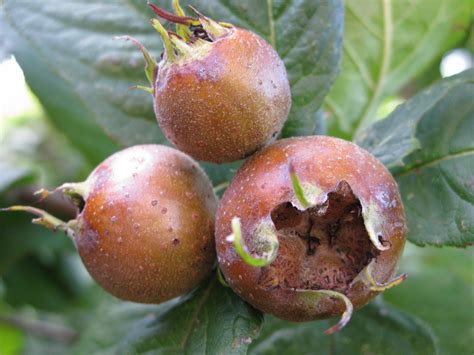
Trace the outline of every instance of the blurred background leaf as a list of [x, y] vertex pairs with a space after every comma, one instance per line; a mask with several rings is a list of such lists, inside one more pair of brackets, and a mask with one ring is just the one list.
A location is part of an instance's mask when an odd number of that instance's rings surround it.
[[329, 134], [348, 138], [367, 127], [378, 118], [377, 111], [383, 99], [395, 93], [435, 63], [438, 65], [444, 53], [449, 49], [461, 45], [466, 39], [472, 18], [472, 0], [384, 0], [368, 2], [364, 0], [350, 0], [346, 3], [346, 11], [342, 68], [339, 76], [325, 101], [327, 109], [331, 116]]

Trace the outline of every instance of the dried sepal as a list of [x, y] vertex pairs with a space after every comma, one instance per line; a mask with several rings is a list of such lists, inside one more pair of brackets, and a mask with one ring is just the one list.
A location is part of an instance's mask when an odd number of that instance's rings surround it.
[[395, 286], [397, 286], [402, 283], [406, 279], [408, 275], [404, 273], [400, 275], [385, 283], [380, 283], [376, 281], [373, 275], [373, 267], [375, 260], [371, 261], [357, 276], [353, 281], [351, 285], [353, 285], [359, 282], [363, 283], [369, 287], [371, 291], [382, 292]]
[[391, 247], [388, 244], [384, 245], [381, 240], [382, 234], [382, 226], [384, 219], [383, 214], [379, 212], [377, 207], [374, 205], [367, 205], [362, 204], [363, 209], [362, 213], [364, 220], [366, 229], [368, 233], [370, 239], [374, 245], [378, 250], [383, 251], [387, 250]]
[[326, 330], [324, 334], [330, 335], [342, 329], [350, 320], [352, 316], [353, 310], [353, 305], [349, 298], [342, 293], [330, 290], [314, 290], [296, 289], [295, 291], [299, 293], [302, 297], [307, 297], [310, 302], [314, 302], [316, 303], [320, 302], [322, 298], [328, 297], [342, 301], [345, 305], [345, 310], [342, 315], [338, 323]]

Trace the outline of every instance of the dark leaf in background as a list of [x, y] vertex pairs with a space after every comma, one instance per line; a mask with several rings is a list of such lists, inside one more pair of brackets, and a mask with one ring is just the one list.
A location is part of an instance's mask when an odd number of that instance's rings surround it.
[[24, 185], [30, 183], [34, 181], [36, 177], [33, 171], [32, 171], [26, 167], [16, 165], [8, 163], [9, 162], [0, 161], [0, 194], [9, 189], [14, 187], [18, 185]]
[[99, 314], [100, 322], [91, 327], [84, 335], [83, 340], [76, 346], [76, 353], [83, 354], [92, 351], [115, 352], [121, 354], [132, 353], [175, 354], [246, 354], [248, 346], [259, 333], [262, 320], [261, 314], [249, 306], [229, 289], [220, 285], [215, 277], [203, 283], [196, 291], [180, 300], [176, 300], [159, 306], [142, 306], [126, 303], [107, 309], [104, 314]]
[[398, 181], [404, 202], [408, 223], [410, 240], [417, 244], [465, 246], [474, 243], [474, 68], [453, 77], [444, 80], [419, 94], [399, 107], [387, 118], [377, 123], [361, 134], [358, 143], [370, 151], [390, 169]]
[[11, 265], [17, 262], [25, 256], [36, 252], [37, 251], [51, 254], [56, 251], [71, 248], [72, 242], [60, 233], [55, 233], [40, 226], [34, 225], [31, 222], [32, 217], [22, 213], [14, 213], [0, 212], [0, 224], [1, 228], [0, 239], [0, 276], [4, 275]]
[[66, 279], [61, 268], [62, 265], [56, 260], [51, 260], [46, 263], [41, 261], [34, 257], [30, 257], [22, 260], [2, 276], [5, 287], [5, 294], [4, 299], [11, 305], [18, 308], [22, 306], [29, 306], [44, 310], [53, 311], [62, 311], [73, 304], [76, 295], [74, 292], [72, 285], [75, 279]]
[[346, 11], [342, 69], [339, 76], [325, 101], [326, 106], [331, 115], [329, 134], [334, 135], [341, 135], [347, 138], [367, 127], [377, 118], [377, 110], [382, 100], [388, 96], [392, 95], [426, 69], [435, 61], [439, 60], [446, 50], [463, 42], [468, 33], [472, 12], [472, 2], [468, 0], [413, 0], [381, 1], [349, 0], [344, 3]]
[[385, 304], [380, 300], [374, 302], [363, 309], [355, 313], [350, 323], [341, 331], [332, 336], [328, 336], [323, 333], [328, 327], [329, 321], [320, 322], [295, 323], [285, 322], [271, 317], [263, 328], [261, 336], [251, 348], [250, 354], [276, 354], [339, 354], [343, 355], [370, 354], [396, 355], [403, 354], [434, 354], [438, 352], [436, 338], [429, 326], [415, 317]]

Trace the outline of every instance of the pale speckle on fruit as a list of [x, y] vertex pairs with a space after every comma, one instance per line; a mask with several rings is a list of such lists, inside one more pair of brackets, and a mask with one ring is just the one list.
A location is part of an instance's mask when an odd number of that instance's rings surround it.
[[[325, 318], [342, 313], [344, 308], [341, 302], [328, 300], [317, 305], [299, 303], [292, 288], [328, 288], [342, 292], [353, 302], [355, 308], [361, 307], [378, 293], [363, 285], [346, 288], [350, 282], [370, 260], [375, 260], [372, 277], [383, 284], [393, 278], [407, 234], [402, 203], [396, 183], [385, 167], [366, 151], [349, 142], [330, 137], [314, 136], [281, 140], [253, 155], [239, 170], [224, 194], [217, 214], [216, 229], [216, 244], [220, 266], [228, 284], [246, 300], [258, 309], [285, 319], [296, 321]], [[295, 216], [288, 219], [294, 224], [285, 225], [285, 218], [275, 217], [272, 223], [281, 223], [278, 228], [279, 250], [278, 256], [270, 266], [255, 268], [244, 263], [226, 237], [232, 233], [231, 221], [235, 216], [241, 219], [242, 237], [252, 253], [257, 238], [255, 227], [267, 219], [279, 207], [287, 209], [280, 216]], [[299, 207], [291, 184], [289, 170], [290, 159], [313, 207], [319, 206], [310, 213], [311, 218], [320, 221], [308, 230], [305, 209]], [[317, 268], [322, 263], [316, 259], [316, 266], [310, 260], [323, 255], [332, 260], [331, 265], [341, 265], [334, 269], [329, 267]], [[348, 209], [336, 218], [332, 206], [345, 200]], [[326, 201], [337, 186], [341, 189], [326, 206]], [[347, 253], [348, 247], [343, 240], [349, 242], [352, 237], [351, 246], [357, 253]], [[344, 269], [344, 265], [358, 265], [354, 270]], [[340, 235], [344, 236], [338, 244], [332, 238]], [[303, 240], [300, 235], [314, 237]], [[317, 229], [325, 224], [328, 229]], [[298, 214], [302, 220], [294, 220]], [[282, 229], [286, 234], [282, 240]], [[301, 259], [297, 255], [308, 255]], [[291, 226], [295, 231], [287, 230]], [[329, 244], [334, 250], [328, 249]], [[325, 232], [327, 237], [322, 239]], [[353, 195], [348, 194], [349, 189]]]
[[234, 28], [230, 34], [216, 40], [207, 56], [186, 64], [170, 66], [160, 72], [156, 81], [154, 107], [158, 121], [167, 138], [181, 150], [198, 159], [220, 163], [237, 160], [246, 157], [270, 142], [281, 129], [290, 109], [291, 102], [290, 89], [284, 66], [273, 48], [253, 33], [242, 29]]
[[[87, 180], [90, 190], [84, 208], [78, 218], [80, 229], [75, 240], [78, 251], [91, 276], [110, 293], [122, 299], [145, 303], [158, 303], [188, 292], [211, 273], [215, 258], [213, 234], [215, 213], [217, 202], [210, 181], [198, 164], [185, 154], [169, 147], [154, 145], [143, 145], [126, 149], [111, 156], [94, 170]], [[194, 223], [192, 213], [198, 213], [203, 223]], [[193, 199], [182, 199], [186, 192], [193, 192]], [[96, 209], [101, 212], [93, 216]]]

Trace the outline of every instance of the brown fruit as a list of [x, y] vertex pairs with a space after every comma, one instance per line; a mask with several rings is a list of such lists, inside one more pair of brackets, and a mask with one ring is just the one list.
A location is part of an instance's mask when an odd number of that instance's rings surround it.
[[121, 299], [144, 303], [159, 303], [189, 292], [201, 281], [210, 275], [215, 261], [215, 254], [213, 237], [214, 219], [217, 203], [210, 181], [197, 163], [183, 153], [168, 147], [156, 145], [140, 145], [123, 150], [113, 155], [103, 162], [93, 171], [85, 182], [77, 184], [65, 184], [58, 189], [78, 200], [82, 208], [76, 219], [66, 223], [58, 220], [42, 211], [20, 206], [10, 208], [10, 210], [25, 210], [41, 216], [36, 222], [67, 232], [73, 239], [82, 260], [92, 277], [107, 291]]
[[393, 279], [407, 234], [402, 203], [395, 181], [382, 164], [366, 151], [351, 143], [331, 137], [315, 136], [281, 140], [252, 156], [237, 173], [224, 195], [217, 213], [216, 226], [216, 243], [219, 265], [229, 285], [244, 299], [260, 310], [290, 321], [305, 321], [345, 314], [339, 324], [327, 332], [332, 333], [346, 324], [354, 307], [358, 308], [366, 304], [380, 292], [403, 281], [406, 275]]
[[152, 9], [160, 16], [177, 23], [177, 31], [180, 36], [163, 30], [157, 19], [153, 23], [162, 36], [166, 49], [163, 58], [159, 64], [149, 63], [147, 67], [155, 67], [151, 82], [155, 113], [160, 126], [166, 136], [176, 147], [197, 159], [219, 163], [234, 161], [247, 157], [276, 138], [281, 130], [290, 110], [291, 102], [291, 93], [284, 64], [270, 44], [252, 32], [226, 24], [220, 24], [200, 14], [197, 19], [170, 14], [151, 4]]

